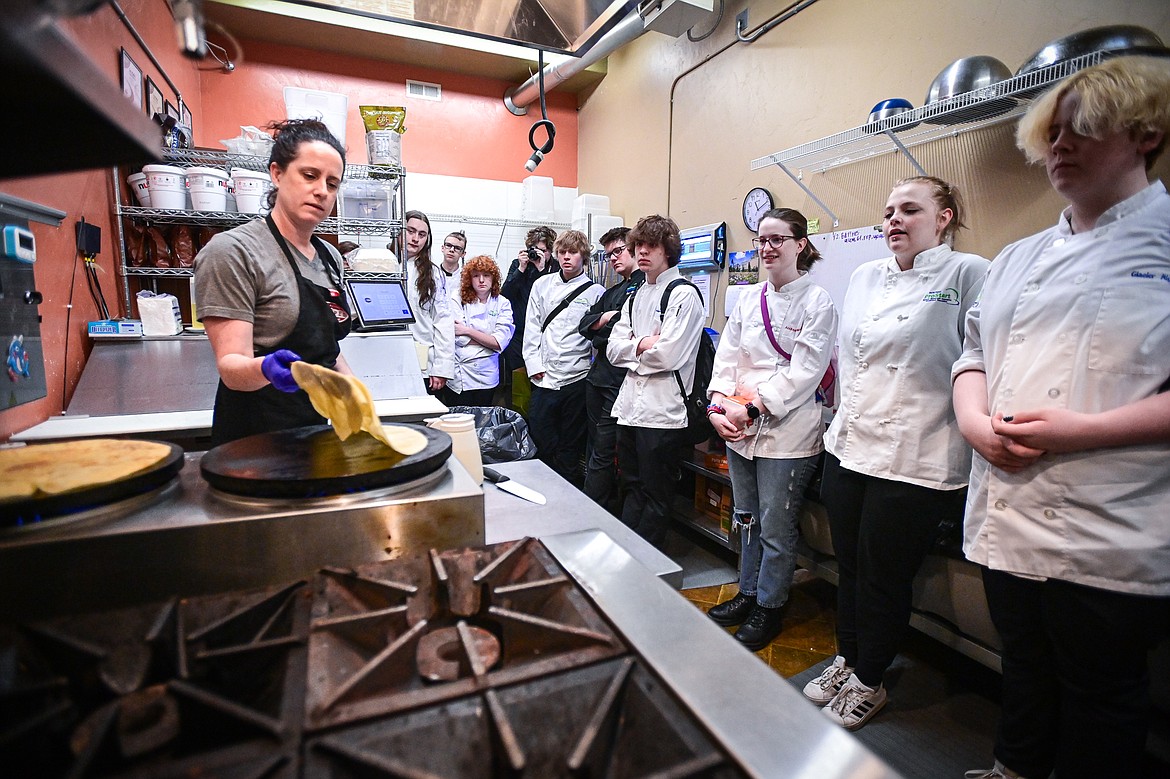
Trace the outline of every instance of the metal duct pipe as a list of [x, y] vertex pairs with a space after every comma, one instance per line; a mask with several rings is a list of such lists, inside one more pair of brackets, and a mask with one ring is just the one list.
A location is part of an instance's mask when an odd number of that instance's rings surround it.
[[[581, 57], [573, 58], [559, 64], [547, 66], [544, 70], [544, 87], [546, 92], [550, 91], [558, 85], [604, 58], [617, 49], [640, 36], [644, 31], [644, 22], [636, 9], [595, 44]], [[511, 88], [505, 93], [504, 102], [509, 111], [518, 116], [526, 115], [528, 106], [539, 98], [539, 72], [517, 87]]]

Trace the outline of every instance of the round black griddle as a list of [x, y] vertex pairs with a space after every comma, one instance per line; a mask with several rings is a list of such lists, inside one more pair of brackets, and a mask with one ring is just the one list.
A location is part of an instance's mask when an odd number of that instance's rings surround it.
[[404, 425], [427, 436], [427, 445], [420, 453], [405, 457], [364, 432], [354, 433], [343, 443], [328, 424], [253, 435], [215, 447], [203, 456], [200, 466], [202, 475], [212, 486], [225, 492], [250, 497], [307, 498], [351, 493], [393, 486], [425, 476], [437, 470], [451, 456], [452, 442], [447, 433], [418, 425]]
[[[184, 451], [179, 445], [161, 441], [151, 441], [169, 448], [169, 453], [157, 464], [113, 482], [63, 493], [0, 502], [0, 526], [24, 525], [47, 519], [102, 507], [115, 502], [147, 492], [168, 482], [181, 470], [184, 464]], [[117, 458], [117, 440], [111, 444], [110, 457]]]

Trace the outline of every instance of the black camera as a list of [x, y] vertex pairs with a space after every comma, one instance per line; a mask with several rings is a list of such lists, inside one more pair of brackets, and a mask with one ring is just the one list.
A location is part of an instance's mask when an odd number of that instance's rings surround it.
[[541, 252], [537, 249], [533, 247], [526, 247], [525, 251], [529, 259], [529, 261], [535, 263], [539, 261], [541, 257]]

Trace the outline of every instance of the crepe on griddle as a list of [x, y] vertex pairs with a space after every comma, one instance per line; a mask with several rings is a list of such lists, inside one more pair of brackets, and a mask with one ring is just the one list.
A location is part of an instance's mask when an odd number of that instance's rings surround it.
[[416, 430], [394, 425], [383, 427], [376, 413], [371, 394], [365, 384], [356, 377], [303, 361], [292, 362], [291, 371], [297, 383], [308, 395], [316, 411], [328, 419], [339, 438], [344, 441], [357, 431], [363, 430], [401, 454], [408, 456], [421, 452], [427, 445], [427, 437]]
[[136, 474], [163, 462], [171, 453], [171, 448], [164, 444], [148, 441], [104, 439], [97, 438], [26, 446], [0, 450], [0, 501], [34, 497], [39, 494], [55, 495], [112, 483]]

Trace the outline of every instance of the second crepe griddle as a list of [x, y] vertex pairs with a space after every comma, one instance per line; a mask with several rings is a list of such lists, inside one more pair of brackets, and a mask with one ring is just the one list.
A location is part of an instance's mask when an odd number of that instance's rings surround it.
[[452, 452], [451, 439], [446, 433], [419, 425], [405, 425], [427, 436], [427, 447], [414, 455], [402, 456], [364, 432], [354, 433], [343, 443], [328, 424], [253, 435], [226, 443], [209, 450], [202, 458], [200, 465], [202, 475], [213, 487], [229, 493], [252, 497], [304, 498], [352, 493], [397, 485], [432, 473], [444, 464]]

